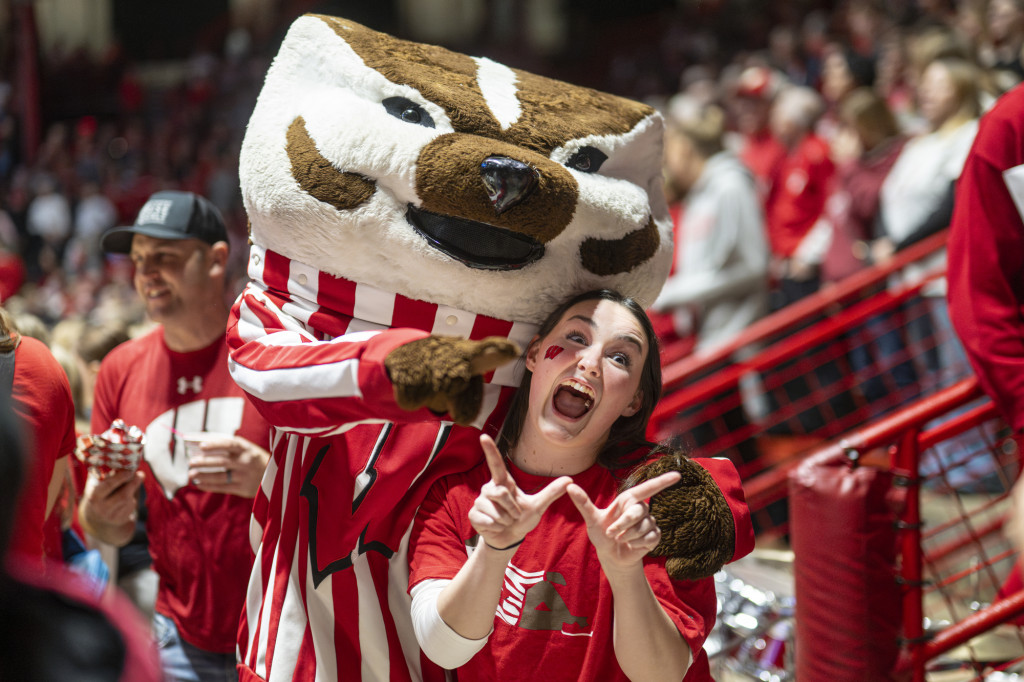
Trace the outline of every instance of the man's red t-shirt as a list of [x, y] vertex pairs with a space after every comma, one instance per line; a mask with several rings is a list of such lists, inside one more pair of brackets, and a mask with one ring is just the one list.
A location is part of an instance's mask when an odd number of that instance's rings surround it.
[[204, 650], [227, 653], [234, 651], [237, 630], [253, 558], [248, 532], [253, 500], [233, 495], [206, 493], [191, 485], [187, 477], [188, 463], [181, 434], [197, 431], [237, 434], [266, 449], [269, 429], [228, 373], [226, 340], [220, 339], [206, 348], [184, 354], [167, 349], [161, 326], [139, 338], [116, 347], [104, 360], [98, 375], [92, 417], [93, 433], [103, 433], [117, 417], [143, 430], [146, 436], [145, 459], [141, 467], [146, 475], [147, 532], [154, 570], [161, 578], [155, 610], [173, 619], [185, 641]]

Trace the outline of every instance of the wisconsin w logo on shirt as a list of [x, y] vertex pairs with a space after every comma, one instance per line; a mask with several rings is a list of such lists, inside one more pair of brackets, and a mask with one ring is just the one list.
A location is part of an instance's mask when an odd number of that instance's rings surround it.
[[234, 434], [241, 428], [245, 403], [245, 398], [228, 396], [188, 402], [166, 411], [158, 416], [145, 427], [146, 439], [144, 456], [167, 498], [171, 499], [180, 488], [188, 485], [188, 463], [182, 435], [189, 432], [210, 431], [225, 434]]
[[523, 570], [510, 563], [506, 570], [502, 597], [495, 615], [510, 626], [531, 630], [557, 631], [569, 636], [593, 636], [587, 617], [573, 615], [555, 586], [568, 584], [561, 573], [541, 571], [533, 572]]

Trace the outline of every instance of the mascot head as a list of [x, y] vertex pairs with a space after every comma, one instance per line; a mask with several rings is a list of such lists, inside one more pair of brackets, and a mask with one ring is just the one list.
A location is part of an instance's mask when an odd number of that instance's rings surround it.
[[406, 296], [503, 319], [535, 323], [574, 292], [601, 287], [612, 288], [650, 305], [666, 278], [671, 261], [671, 228], [661, 182], [661, 117], [641, 103], [519, 71], [483, 58], [473, 58], [438, 47], [403, 41], [340, 18], [307, 14], [292, 25], [269, 71], [244, 138], [240, 167], [240, 180], [254, 244], [333, 275]]

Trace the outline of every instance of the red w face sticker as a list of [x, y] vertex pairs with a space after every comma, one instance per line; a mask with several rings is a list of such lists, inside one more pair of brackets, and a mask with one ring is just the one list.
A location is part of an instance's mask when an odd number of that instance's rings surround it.
[[545, 354], [545, 359], [552, 359], [558, 356], [564, 349], [563, 347], [556, 345], [551, 345], [546, 349]]

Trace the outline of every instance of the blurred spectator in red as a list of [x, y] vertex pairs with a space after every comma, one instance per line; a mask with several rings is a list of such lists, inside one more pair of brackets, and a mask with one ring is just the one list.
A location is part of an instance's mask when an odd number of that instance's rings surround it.
[[4, 246], [0, 246], [0, 305], [18, 292], [25, 281], [26, 275], [24, 264], [20, 256], [14, 251]]
[[767, 283], [768, 251], [761, 208], [752, 176], [735, 155], [723, 149], [724, 114], [721, 109], [680, 94], [670, 102], [665, 147], [666, 175], [676, 194], [684, 198], [684, 206], [675, 228], [676, 254], [674, 270], [654, 305], [655, 311], [672, 313], [676, 333], [682, 337], [695, 337], [697, 351], [705, 351], [724, 342], [762, 316], [767, 310]]
[[28, 459], [24, 486], [17, 504], [9, 551], [42, 570], [44, 554], [44, 525], [51, 512], [65, 479], [69, 456], [75, 449], [75, 409], [67, 376], [44, 343], [38, 339], [19, 334], [6, 310], [0, 307], [0, 391], [11, 396], [14, 413], [22, 425]]
[[778, 309], [817, 291], [820, 281], [820, 244], [814, 244], [812, 228], [822, 216], [834, 173], [834, 165], [830, 158], [828, 145], [813, 130], [823, 110], [823, 99], [814, 89], [801, 86], [790, 86], [780, 92], [772, 106], [770, 123], [772, 132], [788, 151], [772, 183], [766, 207], [766, 222], [773, 262], [772, 267], [777, 283], [771, 308]]
[[26, 280], [26, 269], [20, 253], [19, 245], [20, 241], [16, 226], [7, 211], [0, 207], [0, 306], [18, 292]]
[[143, 88], [138, 77], [137, 68], [130, 64], [123, 72], [118, 85], [118, 93], [119, 110], [126, 115], [132, 115], [140, 113], [145, 99]]
[[733, 126], [738, 134], [738, 143], [728, 145], [735, 150], [741, 160], [753, 173], [762, 203], [766, 201], [774, 178], [786, 154], [786, 149], [772, 134], [769, 124], [772, 103], [783, 83], [783, 78], [779, 73], [765, 66], [753, 66], [745, 69], [739, 74], [733, 94], [726, 102]]
[[870, 88], [862, 87], [849, 92], [840, 103], [838, 110], [840, 128], [832, 147], [832, 157], [837, 166], [835, 185], [826, 206], [830, 238], [822, 265], [822, 282], [837, 282], [865, 266], [868, 258], [868, 244], [873, 236], [879, 208], [881, 186], [905, 143], [894, 117], [883, 97]]
[[102, 160], [100, 151], [97, 146], [97, 135], [99, 124], [96, 116], [82, 116], [75, 124], [74, 129], [73, 151], [74, 155], [74, 168], [77, 178], [81, 180], [90, 180], [98, 182], [102, 172]]
[[40, 570], [37, 561], [27, 560], [15, 551], [10, 541], [19, 534], [23, 519], [19, 508], [25, 493], [34, 494], [24, 485], [31, 485], [34, 467], [31, 446], [26, 444], [24, 431], [16, 418], [17, 409], [8, 386], [0, 390], [0, 612], [4, 616], [0, 631], [0, 665], [5, 680], [87, 680], [109, 682], [158, 682], [161, 678], [156, 652], [145, 626], [134, 611], [119, 595], [111, 593], [100, 599], [90, 583], [57, 565], [50, 565], [45, 572]]

